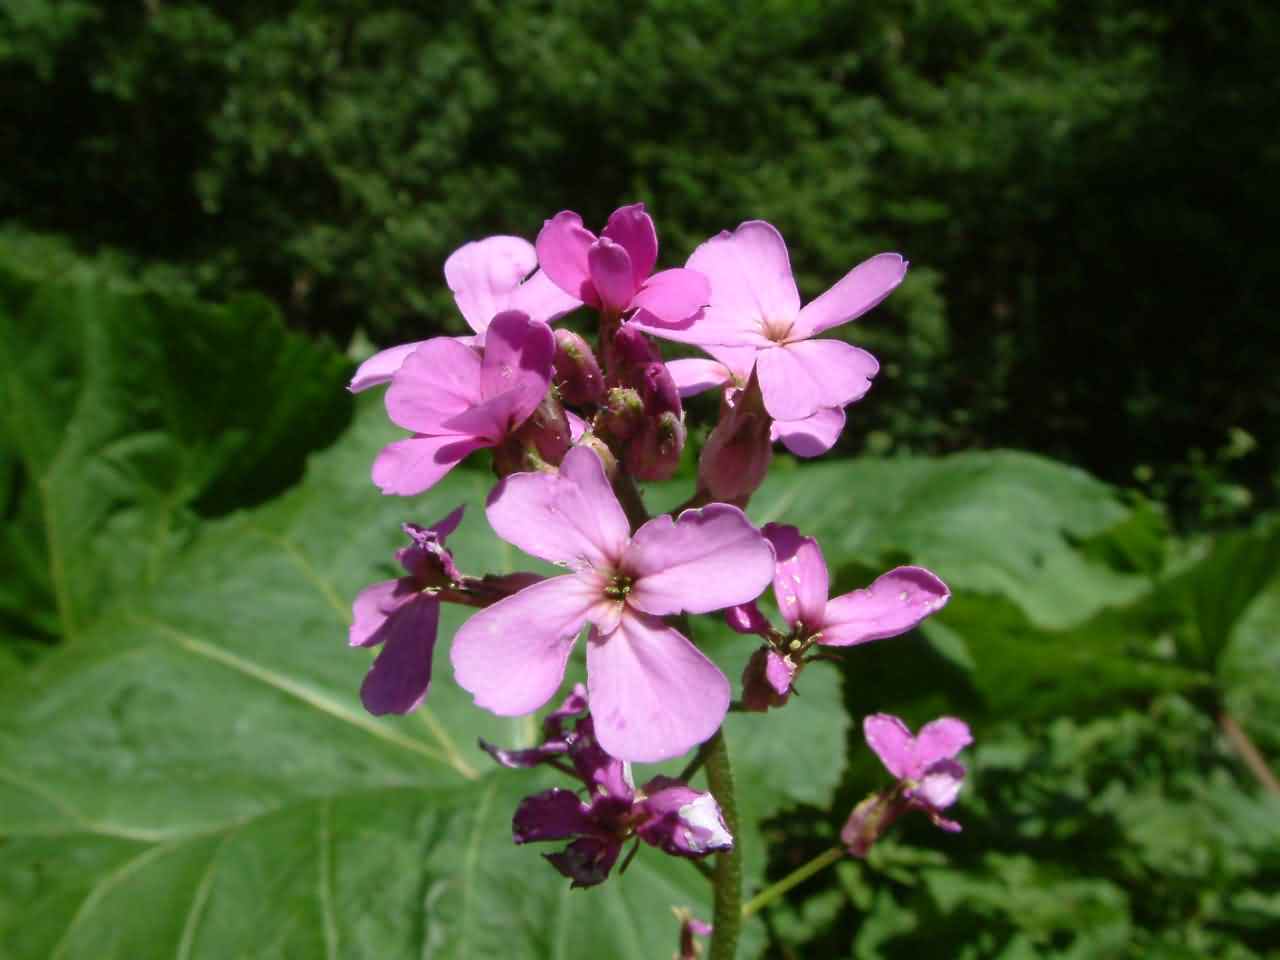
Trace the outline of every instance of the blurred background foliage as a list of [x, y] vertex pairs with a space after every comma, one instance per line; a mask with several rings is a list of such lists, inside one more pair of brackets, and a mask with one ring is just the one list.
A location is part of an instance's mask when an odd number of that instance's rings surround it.
[[[458, 549], [476, 569], [500, 563], [479, 513], [487, 477], [467, 470], [428, 503], [382, 499], [366, 481], [367, 460], [390, 432], [370, 400], [357, 414], [342, 391], [353, 353], [464, 327], [441, 280], [443, 258], [463, 242], [499, 231], [533, 237], [544, 218], [567, 206], [597, 226], [620, 202], [648, 202], [671, 266], [713, 232], [762, 216], [783, 230], [806, 299], [875, 251], [897, 248], [914, 262], [905, 286], [847, 334], [882, 359], [875, 390], [851, 412], [841, 460], [794, 469], [784, 457], [750, 511], [818, 535], [842, 590], [907, 559], [934, 567], [956, 590], [951, 606], [916, 635], [850, 652], [841, 668], [812, 667], [794, 704], [734, 746], [769, 848], [747, 870], [754, 889], [830, 846], [848, 809], [883, 780], [857, 729], [814, 719], [891, 709], [915, 724], [945, 711], [969, 718], [977, 736], [956, 839], [910, 823], [862, 863], [849, 861], [800, 887], [750, 929], [750, 951], [779, 957], [1280, 957], [1280, 806], [1246, 764], [1233, 723], [1269, 758], [1280, 756], [1279, 409], [1275, 222], [1280, 222], [1280, 9], [1265, 3], [965, 0], [650, 2], [616, 8], [572, 0], [411, 4], [4, 0], [0, 4], [0, 415], [0, 941], [17, 956], [454, 955], [519, 947], [520, 956], [667, 955], [675, 943], [664, 905], [700, 896], [693, 871], [642, 861], [609, 891], [568, 897], [507, 843], [504, 819], [522, 785], [485, 776], [472, 736], [516, 741], [527, 729], [489, 724], [441, 675], [431, 699], [440, 721], [363, 719], [355, 695], [363, 660], [342, 648], [344, 605], [361, 585], [384, 576], [406, 509], [425, 522], [461, 499], [473, 506]], [[710, 628], [699, 640], [736, 675], [744, 642]], [[396, 864], [394, 884], [368, 874], [370, 855]]]

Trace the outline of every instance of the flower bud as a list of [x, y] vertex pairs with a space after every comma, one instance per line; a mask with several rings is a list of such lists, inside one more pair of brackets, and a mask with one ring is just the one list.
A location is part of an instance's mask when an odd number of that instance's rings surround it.
[[546, 470], [559, 465], [572, 444], [570, 424], [563, 406], [552, 392], [548, 392], [539, 405], [523, 424], [494, 449], [494, 471], [499, 476], [506, 476], [512, 473]]
[[625, 462], [628, 470], [637, 479], [643, 481], [662, 481], [670, 478], [678, 467], [686, 436], [686, 430], [682, 419], [678, 413], [664, 412], [656, 418], [647, 418], [642, 422], [639, 430], [628, 442], [625, 453]]
[[741, 703], [745, 710], [756, 712], [766, 712], [769, 708], [783, 707], [789, 698], [797, 667], [791, 660], [770, 647], [760, 647], [750, 658], [742, 676], [743, 691]]
[[599, 404], [604, 392], [604, 378], [595, 356], [586, 340], [578, 334], [566, 329], [557, 329], [555, 333], [556, 349], [554, 364], [554, 380], [565, 403], [576, 406]]
[[670, 412], [678, 416], [683, 412], [679, 391], [666, 365], [660, 362], [651, 362], [642, 369], [639, 378], [639, 387], [646, 411], [650, 416]]
[[772, 455], [771, 421], [763, 406], [754, 374], [746, 390], [734, 392], [727, 391], [721, 409], [721, 417], [704, 446], [699, 460], [698, 481], [699, 489], [709, 494], [709, 499], [743, 505], [765, 479]]
[[895, 788], [869, 795], [854, 808], [840, 833], [841, 841], [851, 855], [861, 858], [865, 857], [874, 843], [896, 820], [908, 808]]
[[640, 394], [637, 390], [627, 387], [615, 387], [608, 390], [603, 408], [597, 417], [595, 431], [609, 442], [625, 442], [639, 430], [645, 419], [645, 408]]
[[651, 341], [640, 329], [629, 324], [623, 324], [614, 335], [613, 342], [616, 357], [621, 367], [640, 367], [653, 362], [659, 362], [661, 358]]

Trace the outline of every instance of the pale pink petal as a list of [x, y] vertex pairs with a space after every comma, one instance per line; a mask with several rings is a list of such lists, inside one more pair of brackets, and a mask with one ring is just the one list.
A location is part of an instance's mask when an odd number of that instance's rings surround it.
[[566, 408], [565, 415], [570, 425], [570, 438], [573, 443], [577, 443], [587, 431], [589, 427], [588, 422], [581, 417]]
[[583, 227], [581, 217], [572, 211], [563, 211], [545, 222], [535, 242], [539, 266], [556, 285], [573, 297], [594, 306], [600, 305], [590, 277], [588, 263], [588, 251], [596, 239], [595, 235]]
[[479, 438], [455, 436], [427, 437], [416, 436], [387, 445], [381, 450], [374, 462], [372, 470], [373, 483], [385, 494], [406, 496], [419, 494], [430, 488], [469, 454], [490, 444]]
[[400, 607], [414, 599], [419, 593], [407, 577], [375, 583], [361, 590], [353, 603], [352, 609], [353, 619], [349, 629], [349, 645], [364, 647], [377, 645], [386, 638], [378, 633], [389, 616]]
[[795, 421], [811, 416], [823, 405], [821, 401], [821, 387], [797, 357], [784, 347], [772, 346], [758, 352], [756, 359], [756, 369], [766, 410], [776, 420]]
[[794, 526], [770, 523], [764, 526], [761, 532], [775, 548], [776, 562], [773, 578], [774, 593], [782, 616], [793, 627], [800, 623], [815, 631], [821, 629], [828, 596], [829, 579], [827, 567], [819, 546], [813, 538], [801, 536]]
[[828, 340], [798, 341], [758, 353], [756, 364], [766, 408], [775, 420], [792, 421], [808, 418], [824, 407], [841, 407], [862, 397], [870, 387], [870, 380], [878, 371], [878, 364], [869, 353], [842, 341]]
[[350, 392], [357, 393], [377, 385], [389, 382], [407, 357], [427, 341], [419, 341], [392, 347], [372, 355], [359, 366], [348, 386]]
[[680, 612], [703, 613], [747, 602], [758, 596], [768, 585], [773, 576], [774, 556], [771, 546], [738, 508], [718, 502], [699, 509], [684, 511], [675, 521], [667, 514], [648, 521], [636, 533], [622, 557], [622, 569], [635, 578], [627, 603], [650, 614], [665, 615]]
[[481, 391], [485, 400], [504, 398], [504, 408], [499, 415], [504, 429], [513, 429], [529, 417], [546, 395], [550, 385], [555, 353], [554, 335], [546, 324], [513, 310], [494, 317], [487, 334], [481, 376]]
[[682, 398], [693, 396], [732, 381], [732, 374], [724, 365], [714, 360], [695, 358], [670, 360], [666, 366]]
[[463, 316], [476, 333], [484, 333], [493, 317], [508, 308], [509, 297], [537, 266], [537, 255], [533, 246], [524, 239], [512, 236], [494, 236], [466, 244], [449, 256], [444, 267], [446, 281]]
[[898, 635], [907, 632], [946, 604], [950, 596], [947, 586], [931, 572], [921, 567], [906, 566], [895, 569], [877, 578], [870, 587], [845, 594], [828, 601], [823, 619], [821, 645], [846, 646]]
[[886, 714], [875, 714], [865, 718], [863, 724], [864, 736], [868, 745], [874, 751], [891, 774], [900, 779], [911, 775], [913, 757], [912, 753], [913, 741], [909, 728], [897, 717]]
[[740, 225], [732, 234], [722, 233], [699, 245], [685, 265], [704, 274], [711, 283], [711, 303], [718, 308], [734, 312], [759, 324], [764, 321], [787, 322], [794, 320], [800, 311], [800, 300], [791, 269], [785, 241], [775, 227], [764, 221], [749, 221]]
[[642, 323], [660, 335], [666, 335], [656, 327], [688, 329], [698, 322], [698, 313], [710, 300], [710, 287], [706, 278], [696, 271], [684, 268], [674, 268], [657, 273], [647, 279], [630, 302], [638, 311], [634, 319]]
[[394, 377], [385, 397], [385, 405], [391, 420], [398, 425], [416, 432], [434, 434], [451, 432], [442, 428], [443, 423], [481, 401], [481, 359], [477, 352], [451, 338], [436, 338], [424, 343], [406, 357]]
[[855, 267], [832, 287], [801, 310], [792, 331], [792, 337], [807, 338], [860, 316], [876, 306], [898, 286], [906, 274], [908, 263], [897, 253], [883, 253], [872, 257]]
[[626, 249], [603, 236], [588, 249], [588, 266], [592, 284], [603, 308], [617, 313], [628, 307], [637, 289], [630, 259]]
[[755, 363], [758, 347], [752, 346], [740, 346], [708, 345], [704, 349], [716, 360], [725, 366], [741, 384], [745, 384], [749, 378]]
[[643, 202], [618, 208], [610, 217], [602, 235], [621, 245], [627, 251], [633, 269], [634, 287], [638, 288], [653, 271], [658, 256], [658, 240], [652, 219], [645, 210]]
[[706, 347], [721, 346], [761, 349], [774, 343], [762, 334], [759, 323], [731, 309], [718, 307], [713, 304], [674, 324], [664, 323], [659, 317], [645, 309], [639, 309], [634, 313], [629, 322], [643, 328], [648, 333], [667, 340]]
[[565, 456], [558, 475], [539, 473], [519, 473], [506, 477], [489, 496], [486, 515], [498, 536], [528, 553], [546, 560], [579, 568], [584, 566], [608, 568], [616, 561], [628, 539], [629, 525], [606, 477], [598, 455], [587, 447], [574, 447]]
[[820, 409], [810, 417], [795, 421], [774, 421], [772, 427], [773, 439], [780, 440], [793, 455], [809, 458], [820, 456], [830, 450], [837, 441], [846, 424], [846, 416], [843, 407], [829, 407]]
[[922, 770], [940, 762], [952, 760], [960, 750], [972, 743], [973, 739], [968, 725], [961, 720], [951, 717], [942, 717], [923, 726], [916, 737], [915, 750], [915, 761]]
[[768, 620], [759, 609], [754, 600], [746, 603], [733, 606], [725, 609], [724, 614], [727, 625], [736, 632], [743, 634], [752, 635], [768, 636], [771, 626]]
[[439, 601], [431, 596], [419, 594], [409, 603], [399, 608], [389, 617], [380, 633], [383, 637], [383, 646], [362, 683], [361, 699], [366, 711], [375, 715], [408, 713], [417, 707], [426, 696], [431, 678], [432, 657], [438, 628]]
[[628, 762], [656, 762], [681, 755], [713, 735], [725, 717], [730, 699], [730, 685], [724, 674], [679, 632], [667, 627], [660, 619], [628, 611], [615, 632], [602, 641], [594, 631], [588, 637], [587, 662], [589, 696], [597, 739], [606, 752]]
[[598, 595], [576, 575], [567, 575], [541, 581], [476, 613], [456, 633], [450, 655], [457, 683], [473, 695], [476, 705], [503, 716], [521, 715], [538, 709], [552, 697], [560, 685], [571, 649]]
[[582, 301], [564, 291], [552, 281], [544, 271], [539, 270], [534, 273], [511, 294], [505, 308], [520, 311], [537, 320], [550, 323], [571, 312], [582, 305]]
[[951, 760], [944, 760], [930, 766], [914, 779], [918, 779], [918, 786], [910, 791], [911, 798], [921, 800], [929, 807], [939, 811], [953, 805], [962, 787], [965, 770], [963, 766]]

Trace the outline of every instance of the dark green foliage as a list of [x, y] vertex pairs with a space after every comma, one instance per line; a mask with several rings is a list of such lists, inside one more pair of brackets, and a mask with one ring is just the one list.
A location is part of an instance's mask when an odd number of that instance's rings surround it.
[[1123, 483], [1139, 465], [1191, 510], [1216, 496], [1185, 468], [1190, 450], [1215, 451], [1237, 426], [1260, 442], [1226, 477], [1271, 498], [1280, 407], [1269, 360], [1276, 354], [1274, 260], [1280, 157], [1269, 139], [1280, 118], [1273, 58], [1280, 30], [1275, 5], [985, 0], [851, 2], [639, 3], [620, 9], [580, 0], [418, 5], [347, 3], [141, 3], [122, 7], [43, 0], [0, 10], [0, 215], [182, 264], [188, 280], [219, 296], [244, 285], [270, 294], [296, 323], [344, 339], [358, 326], [389, 342], [461, 325], [438, 282], [444, 257], [461, 243], [495, 231], [533, 235], [546, 215], [571, 206], [597, 226], [617, 203], [644, 198], [655, 211], [670, 264], [711, 233], [753, 216], [774, 220], [788, 237], [803, 291], [813, 297], [869, 252], [901, 248], [916, 264], [906, 286], [852, 334], [882, 356], [885, 370], [853, 436], [918, 450], [1017, 445], [1071, 459]]

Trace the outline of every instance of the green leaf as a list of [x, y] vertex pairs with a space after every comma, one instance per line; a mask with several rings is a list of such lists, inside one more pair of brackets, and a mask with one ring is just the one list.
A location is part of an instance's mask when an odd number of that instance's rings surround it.
[[[1106, 606], [1125, 604], [1147, 590], [1146, 577], [1095, 562], [1075, 548], [1073, 542], [1102, 533], [1130, 515], [1109, 487], [1079, 470], [1025, 453], [967, 453], [941, 458], [864, 459], [807, 465], [801, 471], [773, 475], [750, 505], [756, 522], [779, 521], [797, 525], [803, 534], [816, 536], [832, 568], [852, 563], [880, 571], [907, 560], [927, 566], [946, 580], [956, 595], [988, 593], [1008, 598], [1037, 626], [1062, 629], [1082, 622]], [[838, 577], [836, 583], [842, 591], [867, 584]]]
[[40, 268], [11, 256], [0, 260], [0, 457], [5, 516], [0, 553], [0, 629], [11, 637], [35, 641], [75, 637], [88, 629], [100, 611], [139, 581], [156, 581], [193, 532], [198, 515], [215, 515], [271, 497], [298, 479], [306, 453], [333, 439], [350, 419], [350, 405], [341, 388], [350, 364], [331, 350], [285, 331], [275, 311], [260, 299], [243, 299], [219, 308], [144, 291], [75, 259]]

